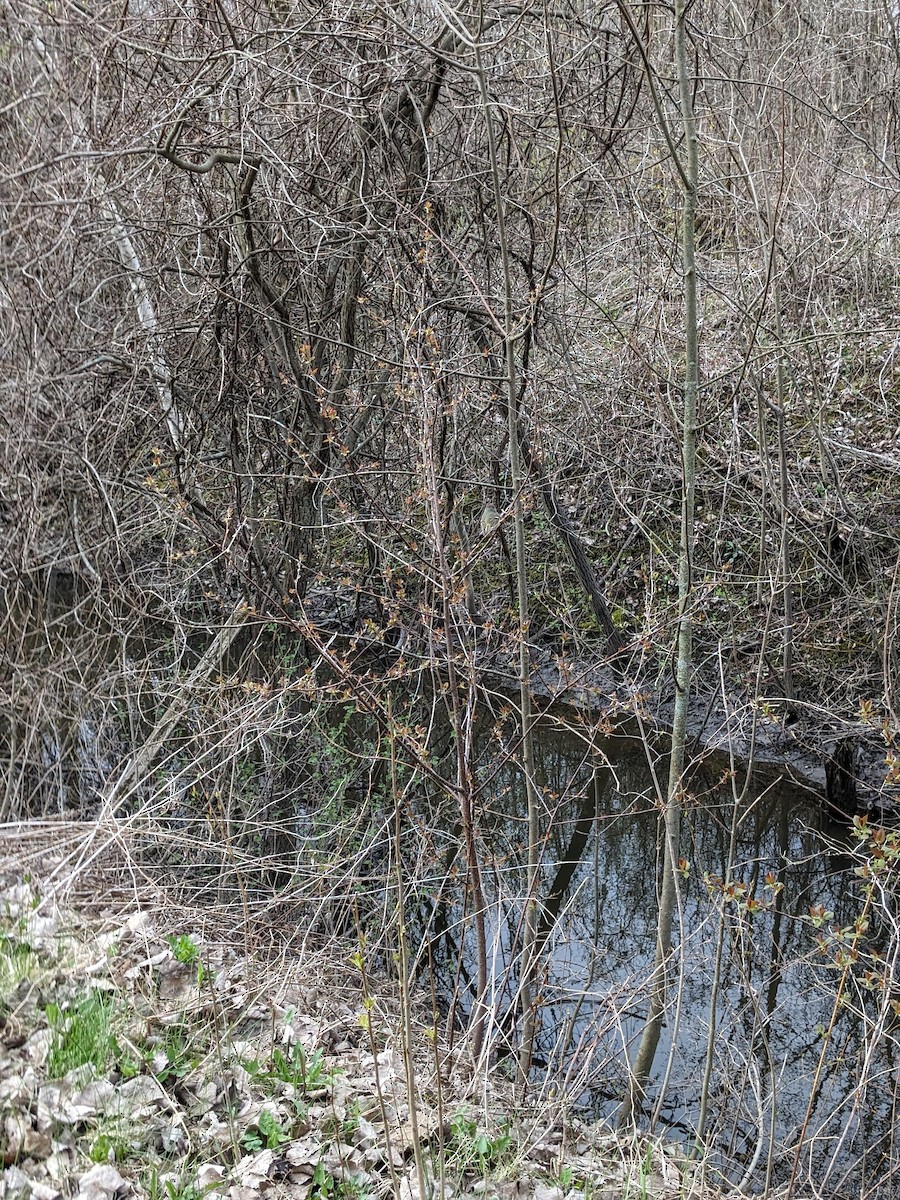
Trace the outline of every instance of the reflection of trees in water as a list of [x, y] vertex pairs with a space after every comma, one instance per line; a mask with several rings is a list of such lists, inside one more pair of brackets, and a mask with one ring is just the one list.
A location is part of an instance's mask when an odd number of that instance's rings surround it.
[[[244, 697], [197, 700], [171, 738], [154, 812], [157, 826], [172, 835], [166, 859], [201, 895], [233, 896], [238, 870], [244, 897], [286, 895], [285, 912], [302, 911], [309, 935], [365, 930], [380, 938], [392, 909], [385, 764], [372, 723], [343, 703], [315, 712], [297, 696], [258, 705]], [[601, 1113], [610, 1113], [623, 1092], [627, 1048], [640, 1027], [656, 932], [657, 815], [653, 785], [641, 746], [619, 742], [598, 747], [612, 759], [597, 771], [598, 751], [575, 737], [544, 729], [537, 741], [537, 770], [544, 805], [542, 871], [546, 942], [541, 987], [542, 1020], [534, 1052], [547, 1079]], [[750, 799], [740, 816], [734, 877], [760, 898], [769, 870], [784, 879], [783, 904], [750, 917], [726, 905], [727, 930], [711, 1092], [711, 1135], [732, 1164], [753, 1158], [761, 1115], [768, 1120], [772, 1076], [777, 1084], [776, 1136], [788, 1144], [801, 1123], [835, 990], [835, 972], [815, 950], [813, 930], [801, 917], [813, 903], [834, 914], [833, 923], [847, 926], [859, 912], [858, 889], [848, 885], [850, 860], [824, 850], [815, 812], [798, 793], [770, 790]], [[43, 708], [61, 715], [19, 759], [7, 755], [7, 771], [33, 769], [35, 812], [90, 802], [121, 756], [125, 722], [134, 733], [150, 727], [169, 697], [164, 681], [179, 662], [186, 670], [203, 647], [173, 647], [164, 629], [155, 640], [143, 629], [139, 643], [149, 663], [140, 674], [114, 637], [95, 639], [95, 672], [82, 695], [40, 683]], [[691, 869], [681, 888], [682, 1011], [664, 1122], [689, 1131], [694, 1123], [706, 1046], [709, 994], [722, 895], [703, 885], [703, 875], [726, 876], [732, 804], [714, 768], [695, 771], [684, 819], [684, 851]], [[850, 1188], [840, 1174], [864, 1153], [873, 1173], [892, 1160], [897, 1068], [893, 1036], [847, 1011], [839, 1013], [819, 1082], [809, 1133], [816, 1164], [837, 1155], [829, 1192]], [[481, 843], [489, 895], [493, 966], [491, 998], [500, 1031], [515, 1045], [515, 1000], [524, 885], [526, 821], [512, 722], [499, 722], [483, 735], [476, 755]], [[474, 968], [464, 936], [458, 818], [454, 803], [422, 777], [405, 790], [412, 819], [404, 848], [421, 941], [417, 960], [420, 974], [434, 961], [438, 985], [448, 999], [458, 987], [464, 1017]], [[449, 728], [435, 720], [428, 746], [439, 765], [454, 751]], [[894, 931], [887, 907], [877, 909], [870, 937], [889, 943]], [[112, 661], [135, 674], [123, 697], [113, 689]], [[427, 725], [431, 699], [424, 696], [409, 718]], [[67, 626], [59, 634], [71, 654], [82, 653]], [[657, 1061], [662, 1072], [671, 1046], [664, 1039]], [[866, 1079], [858, 1085], [860, 1056], [868, 1053]], [[853, 998], [877, 1010], [881, 996]], [[148, 853], [162, 859], [158, 837]], [[209, 836], [197, 841], [198, 820]]]
[[[771, 788], [751, 795], [737, 815], [736, 857], [729, 877], [746, 886], [742, 904], [726, 902], [716, 881], [726, 878], [733, 807], [730, 786], [718, 786], [715, 773], [697, 773], [691, 791], [702, 799], [685, 804], [684, 845], [689, 871], [681, 886], [679, 947], [683, 971], [681, 1013], [663, 1122], [689, 1132], [695, 1122], [707, 1042], [709, 998], [717, 932], [724, 912], [726, 931], [711, 1092], [711, 1137], [731, 1164], [749, 1163], [771, 1118], [772, 1095], [776, 1095], [775, 1134], [779, 1143], [789, 1144], [806, 1110], [821, 1041], [835, 999], [834, 971], [816, 956], [812, 927], [804, 917], [812, 904], [834, 913], [834, 923], [847, 926], [859, 912], [860, 902], [840, 859], [827, 851], [818, 828], [818, 813], [801, 793]], [[597, 793], [592, 786], [595, 760], [575, 738], [543, 730], [536, 747], [537, 768], [545, 800], [544, 899], [560, 913], [546, 933], [541, 1019], [534, 1052], [549, 1080], [570, 1082], [594, 1111], [610, 1114], [622, 1093], [625, 1051], [639, 1031], [656, 938], [657, 811], [646, 761], [632, 753], [599, 770]], [[493, 1002], [512, 1033], [524, 876], [524, 814], [520, 776], [509, 760], [498, 766], [483, 747], [480, 770], [491, 778], [491, 795], [482, 810], [489, 883], [490, 930], [494, 951]], [[867, 1095], [856, 1114], [851, 1109], [864, 1025], [849, 1013], [838, 1017], [840, 1037], [822, 1069], [810, 1127], [816, 1131], [812, 1154], [824, 1162], [836, 1146], [850, 1164], [863, 1137], [874, 1144], [887, 1138], [892, 1103]], [[446, 983], [460, 945], [461, 909], [451, 900], [444, 915], [447, 935], [437, 959], [439, 974]], [[660, 1074], [670, 1053], [674, 1014], [670, 1012], [658, 1059]], [[785, 884], [776, 904], [766, 876]], [[570, 874], [564, 895], [554, 895], [553, 884]], [[747, 899], [767, 904], [752, 916], [746, 910]], [[579, 860], [566, 869], [567, 851]]]

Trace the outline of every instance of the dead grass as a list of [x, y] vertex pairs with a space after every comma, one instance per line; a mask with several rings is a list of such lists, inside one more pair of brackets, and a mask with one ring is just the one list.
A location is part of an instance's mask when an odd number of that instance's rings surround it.
[[[506, 1081], [470, 1061], [464, 1047], [448, 1053], [422, 1001], [412, 996], [414, 1080], [407, 1079], [401, 1043], [400, 996], [395, 985], [351, 962], [353, 947], [333, 945], [326, 953], [245, 954], [245, 930], [228, 923], [229, 914], [190, 907], [129, 857], [127, 831], [74, 822], [8, 826], [0, 835], [0, 905], [3, 943], [0, 1112], [6, 1134], [2, 1196], [101, 1200], [113, 1190], [140, 1197], [188, 1200], [207, 1194], [247, 1200], [259, 1194], [303, 1200], [350, 1200], [387, 1195], [418, 1200], [417, 1157], [429, 1190], [454, 1195], [612, 1200], [702, 1194], [696, 1163], [685, 1176], [681, 1152], [658, 1141], [626, 1140], [569, 1116], [562, 1097], [535, 1109], [522, 1104]], [[62, 1077], [52, 1079], [55, 1050]]]

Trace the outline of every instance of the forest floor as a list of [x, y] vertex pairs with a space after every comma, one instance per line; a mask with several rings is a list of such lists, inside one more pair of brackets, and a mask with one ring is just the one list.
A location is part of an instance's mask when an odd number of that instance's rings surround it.
[[122, 1200], [130, 1196], [150, 1200], [253, 1199], [354, 1200], [474, 1195], [505, 1200], [626, 1200], [722, 1196], [704, 1183], [704, 1162], [687, 1163], [683, 1148], [656, 1139], [622, 1138], [605, 1125], [585, 1122], [568, 1113], [563, 1098], [529, 1104], [496, 1072], [475, 1067], [464, 1049], [448, 1050], [429, 1008], [413, 999], [404, 1020], [396, 984], [378, 979], [351, 945], [276, 954], [264, 929], [249, 930], [232, 909], [197, 911], [181, 905], [160, 880], [138, 868], [124, 849], [127, 832], [85, 824], [41, 823], [0, 834], [0, 1196], [5, 1200]]

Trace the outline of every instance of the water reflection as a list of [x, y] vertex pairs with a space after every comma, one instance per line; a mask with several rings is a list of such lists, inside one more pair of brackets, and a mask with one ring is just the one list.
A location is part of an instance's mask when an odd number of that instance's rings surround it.
[[[682, 831], [683, 864], [676, 935], [681, 990], [672, 997], [651, 1088], [651, 1104], [667, 1084], [656, 1114], [659, 1123], [688, 1137], [695, 1129], [713, 1018], [708, 1132], [733, 1180], [746, 1173], [762, 1179], [771, 1151], [775, 1179], [790, 1174], [791, 1156], [777, 1148], [795, 1143], [802, 1126], [819, 1176], [860, 1186], [861, 1158], [878, 1159], [891, 1136], [895, 1075], [894, 1045], [856, 994], [834, 1015], [838, 972], [817, 946], [811, 908], [826, 926], [850, 926], [864, 903], [844, 855], [826, 847], [818, 809], [804, 793], [777, 783], [761, 784], [735, 805], [733, 788], [712, 763], [692, 776]], [[645, 752], [610, 742], [587, 751], [582, 740], [544, 728], [537, 742], [538, 769], [544, 797], [542, 883], [545, 902], [540, 1024], [535, 1049], [536, 1083], [548, 1091], [563, 1089], [594, 1115], [613, 1117], [625, 1087], [628, 1061], [640, 1032], [655, 945], [658, 847], [657, 790]], [[525, 815], [521, 775], [495, 740], [481, 748], [480, 777], [491, 780], [482, 815], [492, 954], [490, 1005], [499, 1042], [515, 1043], [517, 963], [521, 942]], [[440, 918], [445, 930], [430, 944], [439, 980], [447, 991], [455, 986], [460, 953], [468, 976], [474, 975], [459, 896], [449, 899]], [[883, 1059], [876, 1086], [859, 1087], [862, 1057]], [[719, 1002], [711, 1015], [709, 998], [719, 960]], [[835, 1021], [821, 1064], [822, 1034]]]
[[[819, 953], [810, 907], [820, 914], [822, 928], [850, 926], [862, 909], [861, 889], [847, 855], [827, 849], [816, 805], [801, 791], [759, 782], [737, 806], [722, 763], [709, 762], [694, 773], [685, 810], [677, 939], [681, 991], [674, 992], [649, 1094], [659, 1125], [690, 1139], [696, 1125], [713, 1019], [708, 1132], [729, 1179], [763, 1181], [771, 1149], [775, 1180], [789, 1178], [802, 1132], [801, 1179], [816, 1177], [820, 1195], [894, 1196], [897, 1060], [892, 999], [855, 968], [844, 980], [832, 954]], [[295, 669], [299, 650], [257, 640], [253, 666], [229, 687], [199, 688], [134, 805], [148, 821], [147, 861], [196, 888], [195, 900], [270, 908], [278, 900], [302, 936], [354, 936], [366, 921], [390, 968], [395, 934], [392, 793], [382, 730], [341, 695], [319, 710], [289, 689], [271, 694], [256, 682]], [[542, 965], [535, 1087], [567, 1096], [592, 1114], [614, 1118], [646, 1007], [646, 985], [655, 946], [659, 787], [665, 757], [635, 741], [604, 742], [546, 727], [538, 736], [537, 763], [542, 801]], [[25, 631], [6, 621], [0, 726], [2, 814], [89, 813], [129, 755], [150, 734], [206, 645], [200, 635], [141, 623], [82, 626], [75, 607], [61, 614], [43, 607]], [[495, 1046], [515, 1049], [527, 826], [513, 721], [501, 718], [481, 731], [475, 769], [490, 948], [490, 1010]], [[409, 830], [408, 895], [419, 897], [420, 974], [433, 964], [439, 990], [461, 1020], [472, 1005], [475, 963], [461, 891], [463, 868], [455, 802], [407, 763], [401, 765], [404, 801], [417, 811]], [[454, 779], [452, 735], [446, 722], [432, 715], [434, 697], [424, 686], [409, 725], [429, 728], [429, 759], [448, 780]], [[893, 903], [889, 891], [870, 914], [870, 938], [880, 939], [887, 979], [900, 979]], [[221, 672], [227, 681], [239, 665], [237, 651]], [[709, 1009], [719, 963], [719, 1004]]]

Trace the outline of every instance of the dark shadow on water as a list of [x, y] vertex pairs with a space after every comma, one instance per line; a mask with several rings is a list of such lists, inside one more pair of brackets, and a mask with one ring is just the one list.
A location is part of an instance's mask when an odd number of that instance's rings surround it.
[[[861, 1190], [874, 1147], [891, 1142], [897, 1047], [888, 1033], [873, 1042], [874, 1012], [863, 995], [839, 1010], [815, 1086], [823, 1032], [832, 1020], [836, 989], [835, 968], [817, 946], [816, 913], [824, 927], [848, 927], [864, 904], [847, 856], [833, 846], [847, 831], [823, 828], [819, 810], [806, 793], [770, 782], [747, 794], [736, 814], [732, 789], [718, 765], [696, 769], [685, 805], [678, 929], [679, 997], [672, 997], [649, 1098], [656, 1104], [664, 1075], [669, 1075], [656, 1126], [689, 1142], [696, 1127], [710, 1029], [710, 996], [719, 939], [723, 947], [709, 1091], [708, 1140], [728, 1178], [762, 1180], [772, 1142], [774, 1180], [790, 1175], [791, 1151], [812, 1096], [804, 1154], [827, 1179]], [[577, 1106], [594, 1117], [614, 1118], [627, 1080], [627, 1062], [640, 1032], [654, 950], [659, 829], [656, 789], [645, 755], [633, 746], [609, 742], [587, 754], [581, 740], [546, 728], [537, 739], [538, 772], [544, 799], [543, 904], [539, 935], [543, 950], [534, 1088], [575, 1096]], [[497, 766], [485, 747], [480, 768], [491, 781], [489, 797], [482, 799], [482, 831], [492, 968], [489, 1001], [500, 1058], [515, 1046], [525, 851], [525, 816], [520, 774], [509, 762]], [[472, 1004], [474, 965], [459, 894], [445, 895], [429, 920], [430, 955], [439, 991], [447, 998], [456, 991], [456, 1016], [463, 1019]], [[881, 1099], [872, 1085], [860, 1090], [857, 1064], [862, 1054], [884, 1057]], [[736, 824], [734, 862], [727, 862], [733, 820]]]

